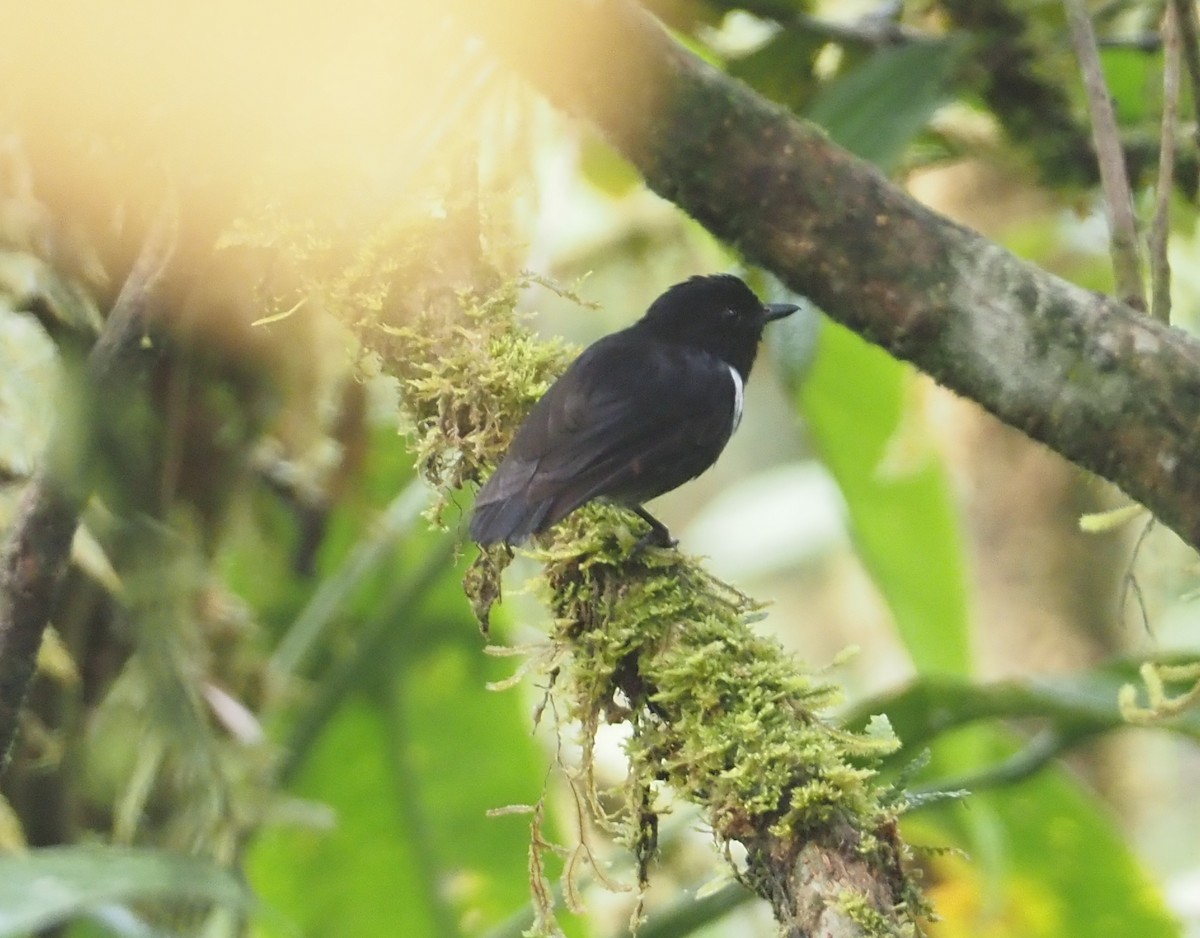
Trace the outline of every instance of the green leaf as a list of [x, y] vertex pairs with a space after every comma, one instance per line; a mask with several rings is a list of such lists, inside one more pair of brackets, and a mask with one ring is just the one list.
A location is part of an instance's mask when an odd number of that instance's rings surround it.
[[730, 62], [727, 69], [729, 73], [750, 85], [762, 94], [800, 113], [810, 102], [817, 87], [813, 75], [814, 61], [828, 40], [810, 32], [796, 29], [787, 29], [778, 33], [761, 46], [745, 55]]
[[628, 194], [642, 184], [642, 177], [636, 168], [613, 148], [599, 138], [590, 135], [583, 140], [580, 156], [580, 171], [589, 182], [603, 193], [613, 198], [618, 198]]
[[354, 547], [339, 567], [324, 579], [283, 637], [271, 657], [271, 668], [280, 675], [291, 675], [300, 672], [303, 659], [316, 648], [333, 621], [342, 614], [349, 598], [387, 561], [397, 542], [406, 532], [410, 534], [431, 501], [429, 490], [423, 481], [415, 480], [404, 486]]
[[1106, 84], [1112, 99], [1119, 122], [1126, 124], [1137, 124], [1149, 121], [1157, 122], [1161, 109], [1162, 53], [1151, 54], [1137, 49], [1114, 47], [1100, 49], [1100, 57]]
[[26, 854], [0, 857], [0, 936], [23, 936], [32, 931], [53, 927], [102, 904], [156, 901], [199, 901], [244, 909], [253, 905], [250, 893], [233, 873], [203, 859], [156, 850], [91, 845], [39, 849]]
[[848, 505], [852, 530], [862, 559], [892, 611], [901, 637], [919, 671], [964, 676], [970, 669], [966, 575], [961, 534], [947, 475], [923, 418], [914, 372], [842, 327], [827, 321], [822, 330], [817, 363], [796, 394], [810, 437], [841, 488]]
[[[913, 372], [841, 326], [825, 322], [816, 365], [801, 385], [802, 369], [784, 364], [814, 443], [837, 480], [848, 503], [851, 525], [861, 556], [893, 612], [902, 639], [919, 671], [962, 675], [970, 671], [966, 576], [961, 536], [945, 470], [924, 425]], [[894, 163], [943, 98], [945, 82], [962, 47], [954, 41], [917, 44], [884, 51], [822, 89], [808, 115], [825, 126], [835, 140], [884, 168]]]
[[[873, 713], [886, 713], [906, 750], [896, 758], [907, 759], [942, 736], [969, 724], [987, 720], [1037, 720], [1040, 727], [1053, 729], [1068, 743], [1094, 734], [1128, 727], [1118, 705], [1118, 694], [1123, 684], [1140, 682], [1138, 670], [1142, 660], [1120, 659], [1074, 674], [1001, 681], [979, 686], [965, 679], [943, 675], [922, 675], [899, 691], [860, 702], [844, 716], [848, 726], [862, 727]], [[1161, 728], [1200, 741], [1200, 711], [1191, 710], [1162, 723]]]
[[[336, 921], [338, 935], [474, 933], [480, 925], [494, 924], [529, 902], [527, 818], [487, 818], [490, 809], [537, 800], [545, 777], [545, 757], [530, 735], [528, 707], [518, 693], [494, 694], [486, 683], [506, 677], [513, 664], [484, 657], [478, 628], [461, 593], [462, 568], [453, 565], [446, 536], [413, 535], [397, 548], [391, 581], [355, 603], [373, 609], [373, 618], [354, 624], [355, 649], [322, 674], [292, 740], [304, 753], [284, 760], [296, 794], [333, 809], [334, 827], [327, 831], [279, 830], [264, 836], [252, 854], [254, 881], [280, 918], [300, 924], [305, 933], [328, 933], [328, 924]], [[387, 883], [373, 886], [402, 899], [410, 918], [372, 917], [361, 862], [390, 870]], [[352, 846], [365, 838], [373, 843], [364, 856]]]
[[541, 795], [547, 761], [530, 732], [529, 705], [518, 687], [502, 692], [487, 691], [485, 684], [508, 676], [514, 668], [513, 659], [487, 659], [482, 655], [477, 631], [469, 641], [436, 649], [417, 662], [394, 689], [398, 711], [402, 715], [413, 796], [420, 799], [430, 856], [449, 877], [451, 902], [464, 922], [496, 924], [530, 901], [528, 858], [530, 835], [528, 814], [488, 817], [490, 810], [514, 804], [532, 804]]
[[1037, 893], [1037, 901], [1024, 907], [1036, 910], [1025, 938], [1107, 938], [1177, 936], [1181, 932], [1108, 812], [1063, 770], [1056, 768], [1028, 784], [989, 794], [986, 799], [1001, 821], [1008, 839], [1008, 858], [1019, 887]]
[[947, 96], [948, 79], [964, 47], [959, 41], [947, 40], [912, 44], [878, 52], [862, 65], [831, 81], [816, 94], [805, 116], [826, 129], [836, 142], [886, 171], [895, 166], [904, 150]]
[[267, 828], [248, 851], [247, 868], [249, 879], [270, 914], [256, 922], [254, 934], [262, 936], [335, 935], [351, 938], [384, 935], [443, 935], [450, 938], [456, 931], [445, 931], [435, 883], [435, 871], [424, 854], [396, 778], [387, 717], [365, 699], [356, 696], [343, 703], [300, 772], [293, 792], [330, 809], [326, 826]]
[[[991, 820], [1000, 862], [986, 872], [975, 859], [946, 855], [930, 859], [933, 875], [931, 897], [943, 920], [939, 935], [1018, 935], [1027, 938], [1174, 938], [1181, 932], [1109, 813], [1063, 770], [1056, 768], [1020, 785], [972, 796], [966, 804], [940, 810], [939, 814], [984, 812]], [[919, 830], [926, 815], [911, 826]], [[950, 828], [931, 838], [934, 843]]]

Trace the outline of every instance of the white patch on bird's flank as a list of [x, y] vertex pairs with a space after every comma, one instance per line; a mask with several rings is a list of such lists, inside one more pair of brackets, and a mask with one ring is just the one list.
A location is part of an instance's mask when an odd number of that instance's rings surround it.
[[731, 433], [737, 430], [740, 423], [743, 408], [744, 392], [744, 386], [742, 378], [736, 368], [731, 365], [727, 365], [733, 380], [734, 386], [734, 400], [733, 423]]

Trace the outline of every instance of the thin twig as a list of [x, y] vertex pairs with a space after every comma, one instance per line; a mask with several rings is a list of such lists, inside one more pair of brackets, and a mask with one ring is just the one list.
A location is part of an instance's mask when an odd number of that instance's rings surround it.
[[379, 606], [379, 611], [365, 625], [356, 639], [356, 651], [336, 665], [317, 690], [313, 699], [299, 716], [276, 770], [278, 778], [283, 785], [291, 782], [311, 754], [311, 750], [332, 717], [354, 688], [364, 683], [364, 673], [377, 664], [395, 635], [394, 623], [399, 619], [416, 615], [429, 592], [450, 565], [461, 531], [452, 536], [444, 536], [429, 552], [419, 567], [404, 578]]
[[1181, 44], [1177, 10], [1173, 4], [1167, 6], [1163, 16], [1162, 33], [1164, 53], [1163, 76], [1163, 106], [1161, 119], [1160, 152], [1154, 211], [1148, 236], [1149, 257], [1151, 276], [1151, 315], [1165, 323], [1171, 320], [1171, 273], [1168, 254], [1168, 245], [1170, 229], [1170, 209], [1175, 168], [1175, 135], [1179, 106]]
[[1118, 297], [1126, 304], [1144, 311], [1146, 306], [1141, 276], [1136, 219], [1120, 137], [1110, 95], [1103, 74], [1092, 23], [1082, 0], [1063, 0], [1086, 91], [1103, 192], [1108, 206], [1111, 249]]
[[88, 358], [84, 421], [61, 420], [50, 441], [45, 462], [24, 494], [19, 512], [0, 554], [0, 773], [7, 766], [27, 688], [35, 669], [38, 651], [55, 603], [58, 586], [70, 560], [70, 550], [80, 511], [90, 492], [87, 469], [94, 423], [86, 409], [103, 407], [104, 389], [125, 376], [123, 368], [130, 354], [138, 348], [147, 311], [175, 248], [176, 216], [173, 202], [157, 219]]
[[1001, 787], [1009, 787], [1034, 775], [1066, 752], [1090, 740], [1100, 732], [1091, 728], [1081, 728], [1065, 732], [1058, 729], [1048, 729], [1035, 736], [1025, 747], [999, 763], [977, 772], [913, 789], [909, 794], [919, 800], [924, 796], [945, 791], [966, 791], [974, 793]]
[[1198, 26], [1194, 0], [1172, 0], [1171, 5], [1175, 12], [1177, 24], [1182, 45], [1183, 59], [1186, 66], [1192, 90], [1193, 107], [1196, 111], [1193, 131], [1195, 146], [1200, 150], [1200, 37], [1200, 26]]
[[1150, 514], [1133, 546], [1123, 578], [1118, 604], [1118, 614], [1121, 621], [1125, 618], [1129, 595], [1131, 591], [1137, 603], [1142, 626], [1147, 634], [1151, 634], [1151, 624], [1142, 589], [1136, 575], [1135, 566], [1145, 541], [1155, 526], [1156, 518]]

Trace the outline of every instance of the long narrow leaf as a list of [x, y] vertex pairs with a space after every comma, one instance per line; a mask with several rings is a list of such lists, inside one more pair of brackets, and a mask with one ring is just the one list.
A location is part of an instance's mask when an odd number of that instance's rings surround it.
[[205, 860], [161, 851], [96, 845], [47, 848], [25, 854], [0, 857], [0, 938], [25, 935], [32, 931], [53, 927], [101, 906], [151, 900], [170, 901], [200, 901], [247, 910], [253, 904], [250, 892], [232, 872]]

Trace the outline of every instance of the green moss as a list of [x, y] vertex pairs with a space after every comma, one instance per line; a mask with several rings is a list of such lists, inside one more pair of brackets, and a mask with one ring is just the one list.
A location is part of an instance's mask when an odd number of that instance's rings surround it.
[[856, 829], [871, 830], [888, 814], [869, 762], [896, 747], [894, 739], [848, 733], [831, 725], [820, 715], [840, 698], [839, 690], [826, 679], [802, 670], [777, 643], [754, 633], [750, 627], [759, 605], [674, 551], [647, 551], [631, 559], [627, 553], [632, 536], [620, 521], [608, 543], [594, 543], [604, 520], [588, 509], [563, 524], [560, 537], [587, 546], [575, 553], [560, 548], [543, 554], [556, 624], [555, 639], [569, 647], [574, 659], [570, 674], [560, 682], [569, 717], [580, 721], [590, 742], [601, 721], [628, 718], [636, 729], [627, 746], [633, 774], [644, 785], [666, 783], [679, 794], [708, 808], [719, 839], [734, 839], [770, 828], [776, 836], [804, 838], [819, 834], [821, 827], [850, 820]]
[[904, 925], [900, 931], [896, 930], [894, 923], [878, 911], [868, 896], [858, 892], [846, 891], [839, 896], [838, 905], [849, 918], [860, 926], [866, 936], [885, 938], [908, 938], [917, 934], [915, 926], [911, 922]]
[[[667, 789], [703, 808], [719, 842], [774, 840], [775, 859], [814, 842], [856, 845], [865, 859], [899, 877], [891, 892], [908, 900], [918, 892], [901, 871], [899, 842], [876, 833], [895, 828], [890, 790], [875, 777], [874, 763], [898, 744], [884, 726], [859, 735], [837, 727], [825, 716], [841, 695], [829, 678], [802, 668], [776, 643], [751, 628], [762, 607], [676, 550], [634, 549], [643, 525], [625, 510], [593, 503], [578, 511], [536, 540], [530, 553], [544, 565], [545, 598], [553, 614], [550, 689], [559, 718], [582, 726], [585, 761], [577, 794], [603, 824], [635, 853], [642, 881], [655, 845], [658, 803]], [[461, 487], [479, 482], [501, 457], [521, 419], [569, 359], [567, 348], [535, 339], [515, 310], [522, 281], [493, 278], [487, 291], [421, 287], [439, 278], [417, 275], [408, 260], [411, 245], [394, 250], [381, 281], [362, 271], [340, 294], [372, 298], [354, 326], [362, 344], [400, 381], [403, 416], [419, 470], [446, 500]], [[591, 751], [603, 723], [628, 723], [633, 729], [626, 746], [630, 765], [623, 812], [605, 813], [595, 787]], [[503, 547], [481, 553], [463, 584], [483, 622], [500, 593], [500, 578], [510, 556]], [[376, 285], [404, 274], [403, 317], [384, 315], [397, 295]]]
[[401, 382], [401, 394], [419, 471], [440, 493], [454, 492], [470, 482], [479, 482], [486, 471], [500, 459], [521, 418], [565, 366], [568, 357], [563, 345], [541, 342], [519, 324], [515, 311], [518, 283], [511, 283], [483, 298], [466, 294], [458, 295], [458, 317], [448, 318], [436, 307], [421, 310], [409, 326], [381, 328], [387, 338], [388, 355]]

